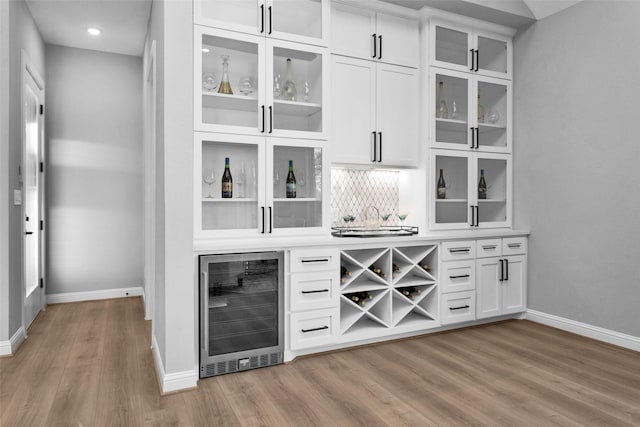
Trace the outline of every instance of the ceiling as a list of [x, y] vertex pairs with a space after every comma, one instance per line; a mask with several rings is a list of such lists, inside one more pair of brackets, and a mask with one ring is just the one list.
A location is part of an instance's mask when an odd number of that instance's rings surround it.
[[[28, 6], [45, 43], [129, 55], [142, 56], [144, 44], [151, 7], [151, 0], [26, 0]], [[98, 27], [103, 33], [99, 36], [92, 36], [87, 33], [87, 27]]]

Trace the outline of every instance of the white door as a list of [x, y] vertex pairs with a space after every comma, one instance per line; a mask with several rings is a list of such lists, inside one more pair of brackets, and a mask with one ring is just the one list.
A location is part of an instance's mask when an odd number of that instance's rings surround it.
[[499, 279], [499, 269], [501, 265], [500, 258], [495, 258], [478, 259], [476, 262], [476, 272], [477, 276], [476, 287], [476, 304], [477, 310], [476, 315], [477, 319], [495, 316], [502, 314], [502, 283]]
[[505, 258], [505, 273], [502, 284], [503, 306], [502, 314], [518, 313], [524, 311], [526, 307], [526, 256], [521, 255], [519, 256], [512, 256]]
[[337, 163], [371, 164], [375, 161], [374, 154], [375, 112], [375, 98], [376, 64], [370, 61], [332, 55], [332, 73], [333, 77], [332, 88], [332, 107], [331, 111], [333, 126], [331, 142], [332, 152], [332, 162]]
[[333, 3], [331, 9], [331, 33], [332, 53], [358, 58], [367, 59], [372, 59], [377, 58], [376, 37], [376, 13], [366, 8], [346, 5], [338, 3]]
[[195, 0], [193, 4], [194, 8], [194, 19], [195, 23], [214, 27], [253, 34], [259, 34], [264, 35], [268, 29], [267, 26], [268, 13], [264, 0]]
[[294, 1], [288, 0], [267, 0], [266, 5], [267, 9], [266, 22], [266, 35], [275, 38], [323, 46], [328, 46], [329, 36], [329, 0], [298, 0]]
[[43, 233], [41, 229], [43, 193], [40, 164], [44, 161], [42, 156], [43, 142], [43, 124], [44, 86], [43, 81], [35, 70], [25, 58], [23, 53], [22, 104], [22, 151], [23, 155], [21, 176], [22, 180], [24, 233], [23, 246], [24, 272], [24, 295], [23, 326], [26, 330], [36, 316], [44, 308], [44, 291], [41, 287], [41, 277], [43, 277]]
[[377, 24], [378, 42], [377, 49], [378, 59], [382, 62], [418, 68], [419, 66], [420, 55], [419, 42], [419, 24], [417, 20], [377, 13]]
[[430, 64], [434, 66], [465, 72], [471, 72], [475, 67], [474, 51], [472, 41], [472, 35], [470, 29], [450, 23], [440, 22], [436, 20], [431, 20], [430, 25]]

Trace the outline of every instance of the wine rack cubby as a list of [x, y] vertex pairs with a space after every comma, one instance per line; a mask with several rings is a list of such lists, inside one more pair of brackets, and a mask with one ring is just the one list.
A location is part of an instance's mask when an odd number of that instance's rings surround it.
[[437, 274], [438, 262], [436, 245], [347, 250], [341, 252], [341, 299], [340, 310], [341, 334], [346, 338], [372, 337], [378, 334], [392, 333], [396, 330], [401, 331], [425, 329], [439, 325], [437, 285]]

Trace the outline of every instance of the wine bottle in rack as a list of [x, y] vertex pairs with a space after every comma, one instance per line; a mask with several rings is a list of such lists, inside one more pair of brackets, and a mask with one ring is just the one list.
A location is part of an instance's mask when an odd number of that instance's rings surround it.
[[342, 283], [344, 284], [346, 282], [348, 277], [352, 275], [352, 272], [345, 267], [346, 266], [341, 266], [340, 270], [341, 282]]
[[445, 181], [443, 175], [443, 169], [439, 169], [439, 178], [437, 184], [437, 199], [445, 199], [446, 197], [446, 186]]
[[286, 180], [286, 198], [296, 198], [296, 180], [293, 169], [293, 160], [289, 160], [288, 174]]
[[231, 174], [230, 169], [230, 160], [227, 156], [225, 159], [225, 167], [224, 172], [222, 178], [222, 198], [232, 198], [233, 190], [233, 183]]
[[427, 272], [429, 272], [429, 274], [432, 270], [431, 267], [427, 264], [423, 262], [422, 262], [418, 264], [420, 268], [421, 268]]
[[484, 175], [484, 169], [481, 169], [481, 173], [479, 182], [478, 187], [478, 199], [486, 199], [487, 197], [487, 186], [486, 181]]
[[386, 279], [386, 275], [382, 270], [381, 268], [374, 266], [376, 265], [372, 265], [369, 267], [369, 271], [370, 270], [380, 277]]

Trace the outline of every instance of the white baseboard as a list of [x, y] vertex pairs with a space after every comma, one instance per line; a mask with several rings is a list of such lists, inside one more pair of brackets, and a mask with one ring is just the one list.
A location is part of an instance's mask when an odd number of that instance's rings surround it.
[[525, 316], [526, 319], [534, 322], [544, 324], [556, 328], [601, 341], [636, 351], [640, 351], [640, 337], [633, 336], [583, 323], [538, 311], [534, 310], [528, 309]]
[[140, 286], [126, 288], [110, 289], [93, 291], [61, 293], [55, 294], [49, 294], [46, 296], [47, 304], [51, 304], [75, 302], [96, 300], [131, 297], [143, 295], [143, 288]]
[[152, 339], [152, 351], [155, 363], [158, 381], [162, 394], [166, 394], [179, 391], [192, 389], [197, 387], [198, 375], [197, 369], [192, 371], [185, 371], [167, 374], [164, 369], [164, 368], [155, 335]]
[[24, 341], [25, 337], [25, 332], [23, 327], [21, 326], [11, 338], [10, 340], [6, 341], [0, 341], [0, 356], [6, 356], [15, 354], [15, 352], [20, 344]]

